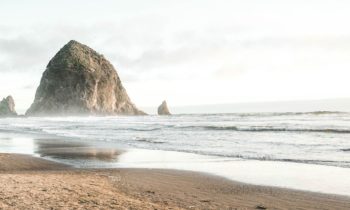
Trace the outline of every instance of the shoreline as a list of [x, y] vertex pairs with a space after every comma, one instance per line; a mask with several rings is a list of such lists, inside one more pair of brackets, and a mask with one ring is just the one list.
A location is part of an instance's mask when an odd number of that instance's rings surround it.
[[248, 160], [196, 154], [192, 153], [173, 151], [129, 148], [104, 142], [88, 142], [63, 138], [38, 137], [25, 135], [21, 136], [6, 135], [2, 143], [0, 152], [6, 152], [22, 154], [28, 154], [58, 163], [70, 165], [76, 168], [100, 168], [104, 169], [113, 168], [142, 168], [165, 169], [198, 172], [222, 177], [234, 181], [256, 185], [276, 187], [327, 194], [350, 196], [350, 183], [345, 179], [339, 179], [339, 177], [350, 177], [350, 168], [289, 162]]
[[0, 208], [13, 209], [24, 208], [29, 205], [36, 209], [44, 209], [51, 208], [56, 209], [75, 208], [96, 209], [100, 208], [105, 209], [131, 209], [207, 209], [257, 209], [265, 207], [269, 209], [343, 209], [350, 208], [350, 198], [346, 196], [331, 195], [273, 187], [246, 184], [207, 174], [187, 171], [163, 169], [133, 169], [129, 168], [115, 169], [82, 169], [74, 168], [40, 158], [27, 155], [0, 153], [0, 185], [3, 186], [0, 195]]
[[1, 135], [0, 152], [6, 152], [22, 154], [28, 154], [58, 163], [70, 165], [76, 168], [143, 168], [166, 169], [198, 172], [223, 177], [231, 180], [249, 184], [275, 187], [329, 194], [350, 196], [350, 183], [345, 179], [339, 179], [339, 177], [350, 177], [350, 168], [346, 168], [331, 166], [287, 162], [235, 159], [227, 157], [210, 156], [184, 152], [160, 150], [140, 149], [124, 147], [113, 142], [86, 141], [76, 140], [68, 138], [34, 135], [20, 134], [7, 134]]

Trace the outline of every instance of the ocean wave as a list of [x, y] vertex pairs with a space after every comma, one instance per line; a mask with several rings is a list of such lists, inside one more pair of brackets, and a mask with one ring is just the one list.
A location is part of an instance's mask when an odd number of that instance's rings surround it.
[[232, 158], [239, 160], [243, 160], [270, 161], [282, 162], [299, 163], [308, 164], [323, 165], [341, 167], [346, 168], [350, 168], [350, 161], [344, 161], [346, 160], [341, 161], [335, 160], [305, 159], [289, 158], [282, 158], [276, 157], [273, 155], [261, 155], [255, 154], [257, 155], [237, 154], [224, 154], [212, 152], [199, 151], [191, 150], [172, 150], [175, 151], [181, 152], [192, 153], [202, 155], [206, 155], [219, 157], [224, 158], [229, 158], [228, 161], [231, 161], [231, 157]]
[[111, 130], [118, 131], [157, 131], [163, 129], [158, 127], [156, 128], [132, 128], [128, 127], [130, 128], [114, 128]]
[[228, 126], [222, 126], [209, 125], [205, 126], [181, 126], [177, 128], [184, 129], [197, 129], [208, 130], [229, 131], [250, 132], [307, 132], [328, 133], [343, 133], [345, 134], [350, 133], [350, 129], [346, 129], [328, 128], [323, 128], [319, 129], [315, 128], [290, 128], [270, 127], [260, 127], [256, 126], [248, 127]]
[[208, 156], [212, 156], [220, 158], [214, 161], [232, 161], [232, 159], [234, 159], [244, 161], [252, 161], [250, 160], [259, 161], [265, 161], [282, 162], [299, 163], [308, 164], [323, 165], [340, 167], [345, 168], [350, 168], [350, 161], [344, 160], [333, 160], [315, 159], [289, 158], [284, 158], [272, 155], [263, 154], [259, 155], [259, 154], [250, 155], [242, 153], [243, 154], [236, 153], [230, 154], [226, 153], [226, 154], [214, 152], [215, 151], [205, 151], [186, 149], [176, 149], [172, 148], [172, 149], [169, 148], [164, 150], [168, 151], [172, 151], [188, 153]]
[[165, 142], [157, 140], [146, 138], [141, 138], [137, 137], [133, 139], [136, 141], [141, 142], [145, 142], [155, 144], [164, 144]]
[[13, 128], [0, 128], [0, 132], [3, 133], [21, 133], [25, 134], [27, 133], [31, 133], [36, 134], [34, 133], [39, 133], [43, 132], [43, 129], [42, 128], [26, 127], [19, 127], [21, 128], [15, 127], [11, 127]]
[[[224, 131], [247, 132], [282, 132], [315, 133], [329, 133], [346, 134], [350, 134], [350, 128], [308, 128], [286, 127], [260, 126], [241, 126], [219, 125], [193, 125], [183, 126], [179, 125], [175, 126], [165, 125], [161, 127], [140, 128], [134, 127], [118, 127], [106, 129], [106, 130], [117, 131], [128, 131], [145, 132], [160, 131], [166, 129], [189, 130], [220, 131]], [[62, 132], [82, 130], [83, 131], [87, 130], [78, 126], [72, 126], [68, 129], [66, 128], [54, 129], [50, 128], [28, 127], [20, 127], [4, 128], [0, 128], [0, 132], [5, 133], [20, 133], [43, 134], [62, 134]], [[89, 128], [88, 130], [92, 130]]]
[[[346, 114], [350, 114], [346, 112], [332, 111], [314, 111], [312, 112], [278, 112], [266, 113], [266, 115], [273, 116], [286, 116], [297, 115], [295, 116], [302, 115], [336, 115], [341, 114], [345, 115]], [[264, 113], [257, 113], [258, 115]]]
[[346, 148], [344, 149], [340, 149], [340, 151], [346, 152], [350, 152], [350, 148]]
[[204, 117], [217, 116], [217, 117], [228, 116], [249, 117], [264, 117], [283, 116], [298, 116], [302, 115], [311, 116], [333, 115], [350, 115], [350, 112], [330, 111], [314, 111], [310, 112], [257, 112], [229, 113], [212, 113], [204, 114], [206, 113], [198, 114], [183, 114], [173, 115], [176, 116], [185, 116], [183, 117], [190, 116], [200, 116]]

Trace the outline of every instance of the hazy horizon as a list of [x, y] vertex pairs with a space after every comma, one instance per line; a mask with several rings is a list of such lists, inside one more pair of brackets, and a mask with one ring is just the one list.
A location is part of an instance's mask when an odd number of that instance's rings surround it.
[[43, 72], [49, 61], [64, 44], [73, 39], [89, 46], [105, 56], [115, 66], [132, 101], [139, 107], [157, 107], [165, 98], [172, 107], [191, 106], [205, 104], [228, 104], [270, 101], [287, 101], [312, 100], [330, 98], [349, 98], [349, 76], [350, 62], [348, 58], [350, 51], [350, 30], [347, 26], [350, 14], [347, 10], [350, 5], [349, 1], [311, 0], [288, 0], [284, 1], [268, 0], [263, 2], [256, 0], [228, 0], [208, 1], [204, 0], [170, 1], [151, 0], [146, 2], [133, 0], [128, 2], [107, 0], [97, 2], [75, 1], [50, 1], [38, 0], [23, 2], [5, 0], [1, 2], [0, 17], [4, 21], [0, 22], [0, 98], [11, 94], [15, 99], [18, 112], [23, 113], [32, 103]]
[[[201, 114], [208, 113], [206, 114], [223, 113], [238, 113], [279, 112], [350, 112], [350, 98], [338, 98], [334, 99], [307, 100], [283, 101], [272, 101], [250, 102], [233, 103], [215, 104], [190, 105], [186, 106], [171, 106], [171, 104], [168, 104], [171, 112], [174, 114]], [[150, 106], [146, 107], [140, 107], [141, 109], [149, 114], [156, 114], [157, 106]]]
[[[317, 112], [321, 111], [332, 112], [350, 112], [350, 97], [348, 98], [335, 98], [331, 99], [309, 100], [281, 101], [239, 102], [241, 103], [201, 104], [193, 105], [175, 106], [168, 104], [170, 110], [172, 114], [201, 114], [208, 113], [206, 114], [223, 113], [246, 113], [253, 112], [251, 113], [263, 112], [261, 113], [268, 112]], [[161, 104], [155, 104], [152, 106], [141, 106], [137, 108], [139, 108], [147, 113], [152, 115], [157, 113], [157, 107]], [[27, 109], [17, 109], [18, 114], [24, 114]]]

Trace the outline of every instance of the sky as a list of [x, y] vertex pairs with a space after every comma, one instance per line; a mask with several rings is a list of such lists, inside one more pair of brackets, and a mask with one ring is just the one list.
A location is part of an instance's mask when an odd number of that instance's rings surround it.
[[350, 57], [350, 12], [350, 1], [344, 0], [155, 0], [105, 0], [95, 1], [89, 0], [61, 1], [45, 0], [0, 0], [0, 98], [11, 94], [16, 102], [17, 109], [24, 112], [32, 102], [42, 74], [49, 61], [62, 46], [73, 39], [89, 46], [105, 56], [115, 67], [132, 101], [139, 107], [159, 105], [165, 98], [171, 106], [177, 106], [274, 101], [309, 100], [332, 98], [350, 98]]

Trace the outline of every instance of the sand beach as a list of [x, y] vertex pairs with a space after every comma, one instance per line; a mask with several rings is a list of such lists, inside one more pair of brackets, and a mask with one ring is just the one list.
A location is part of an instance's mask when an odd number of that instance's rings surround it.
[[299, 191], [273, 187], [268, 187], [245, 184], [210, 175], [185, 171], [154, 169], [79, 169], [42, 159], [26, 155], [10, 154], [0, 154], [0, 209], [346, 209], [350, 208], [350, 198], [345, 196], [339, 196]]

